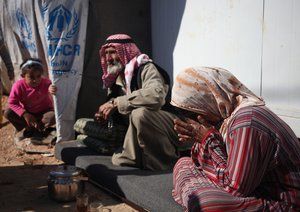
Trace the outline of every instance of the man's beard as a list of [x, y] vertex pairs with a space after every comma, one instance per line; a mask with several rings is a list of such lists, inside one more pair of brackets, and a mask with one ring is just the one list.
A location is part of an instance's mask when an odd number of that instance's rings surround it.
[[117, 61], [113, 62], [113, 64], [108, 66], [107, 69], [108, 74], [110, 75], [115, 74], [119, 72], [123, 69], [123, 66], [120, 61]]

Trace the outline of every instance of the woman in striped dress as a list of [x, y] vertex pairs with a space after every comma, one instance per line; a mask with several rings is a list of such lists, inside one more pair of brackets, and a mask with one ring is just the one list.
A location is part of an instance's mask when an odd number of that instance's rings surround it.
[[173, 198], [184, 207], [185, 211], [300, 211], [300, 143], [294, 133], [287, 124], [269, 109], [265, 105], [264, 101], [249, 90], [229, 72], [219, 68], [198, 67], [187, 69], [177, 75], [172, 92], [172, 104], [179, 108], [185, 118], [174, 120], [174, 127], [177, 132], [181, 142], [195, 141], [190, 157], [186, 157], [179, 159], [174, 168], [173, 175]]

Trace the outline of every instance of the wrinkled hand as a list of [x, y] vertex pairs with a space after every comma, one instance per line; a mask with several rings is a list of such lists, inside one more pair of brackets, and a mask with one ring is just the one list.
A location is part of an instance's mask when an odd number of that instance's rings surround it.
[[57, 91], [57, 87], [53, 84], [51, 84], [48, 89], [49, 93], [53, 95], [55, 95]]
[[192, 120], [194, 119], [186, 118], [184, 122], [180, 119], [175, 119], [174, 122], [174, 130], [178, 133], [179, 141], [184, 142], [201, 142], [206, 134], [212, 129], [213, 129], [213, 126], [208, 123], [199, 115], [198, 118], [197, 116], [199, 122]]
[[26, 122], [29, 127], [34, 128], [40, 130], [41, 127], [39, 122], [37, 122], [36, 118], [32, 115], [29, 113], [24, 113], [23, 116]]
[[94, 118], [95, 120], [99, 122], [103, 122], [107, 121], [110, 117], [115, 111], [117, 109], [111, 102], [107, 102], [105, 103], [99, 107], [98, 112], [95, 113]]

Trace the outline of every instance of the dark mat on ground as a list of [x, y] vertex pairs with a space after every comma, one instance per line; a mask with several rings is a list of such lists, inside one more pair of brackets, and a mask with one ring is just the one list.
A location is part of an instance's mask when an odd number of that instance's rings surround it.
[[172, 197], [172, 171], [153, 171], [143, 170], [131, 167], [124, 167], [114, 166], [111, 162], [111, 156], [98, 155], [98, 154], [90, 149], [80, 142], [76, 141], [69, 141], [56, 144], [55, 149], [55, 157], [63, 161], [67, 164], [75, 165], [78, 167], [85, 169], [89, 177], [92, 181], [116, 195], [148, 211], [170, 211], [174, 212], [183, 210], [181, 206], [174, 201]]

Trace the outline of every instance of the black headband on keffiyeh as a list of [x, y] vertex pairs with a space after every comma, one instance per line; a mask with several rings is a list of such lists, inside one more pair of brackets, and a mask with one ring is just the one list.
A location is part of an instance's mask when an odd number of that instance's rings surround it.
[[111, 43], [135, 43], [133, 39], [109, 39], [105, 41], [106, 44]]

